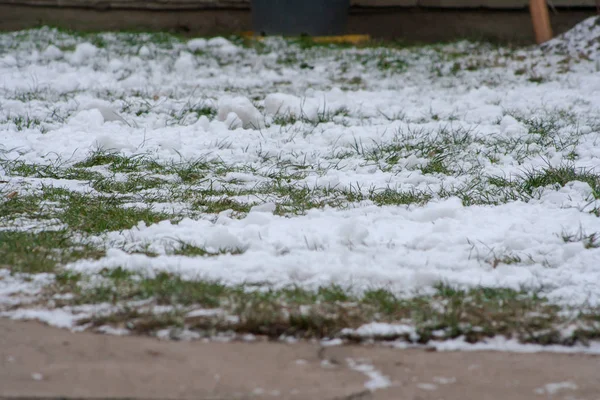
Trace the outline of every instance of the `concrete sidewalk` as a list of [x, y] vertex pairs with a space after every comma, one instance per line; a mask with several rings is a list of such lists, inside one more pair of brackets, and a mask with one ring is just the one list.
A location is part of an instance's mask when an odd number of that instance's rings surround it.
[[535, 354], [519, 354], [488, 352], [467, 352], [441, 353], [418, 350], [395, 350], [379, 346], [342, 346], [322, 348], [318, 345], [305, 343], [292, 344], [272, 343], [167, 342], [144, 337], [124, 337], [72, 332], [48, 327], [36, 322], [22, 322], [0, 319], [0, 398], [5, 399], [125, 399], [395, 399], [579, 399], [600, 400], [600, 357], [581, 355]]

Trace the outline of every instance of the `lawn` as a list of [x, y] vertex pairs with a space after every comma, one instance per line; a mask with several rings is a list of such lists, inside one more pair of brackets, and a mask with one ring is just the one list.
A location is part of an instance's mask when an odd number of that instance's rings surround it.
[[538, 48], [463, 41], [433, 45], [409, 45], [399, 42], [369, 42], [358, 47], [317, 44], [308, 39], [182, 38], [160, 33], [77, 33], [48, 28], [0, 34], [0, 316], [37, 320], [66, 328], [118, 334], [143, 334], [180, 339], [212, 337], [236, 338], [382, 340], [404, 345], [495, 343], [500, 338], [519, 344], [552, 345], [584, 349], [600, 340], [600, 18], [589, 18], [564, 35]]

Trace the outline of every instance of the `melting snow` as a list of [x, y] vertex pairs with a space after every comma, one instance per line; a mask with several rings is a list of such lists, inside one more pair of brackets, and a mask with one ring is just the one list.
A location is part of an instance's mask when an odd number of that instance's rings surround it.
[[[165, 49], [149, 42], [141, 46], [101, 48], [46, 28], [30, 32], [32, 39], [19, 39], [17, 34], [0, 34], [0, 158], [42, 164], [63, 160], [70, 164], [84, 160], [94, 148], [112, 149], [124, 155], [149, 154], [162, 161], [209, 157], [230, 165], [253, 165], [260, 169], [265, 158], [274, 157], [293, 165], [330, 166], [319, 173], [310, 173], [299, 183], [307, 187], [437, 192], [474, 182], [476, 175], [424, 174], [419, 168], [427, 164], [427, 154], [406, 156], [399, 150], [397, 162], [390, 170], [363, 158], [404, 131], [400, 144], [413, 143], [416, 136], [438, 141], [441, 130], [469, 133], [474, 139], [453, 167], [491, 177], [515, 177], [533, 169], [570, 163], [579, 168], [597, 168], [600, 164], [600, 81], [599, 18], [591, 18], [544, 47], [511, 51], [488, 49], [489, 57], [478, 55], [487, 65], [449, 75], [454, 65], [444, 55], [482, 51], [480, 47], [466, 43], [396, 52], [355, 49], [340, 52], [338, 58], [323, 50], [300, 67], [286, 64], [300, 53], [278, 39], [267, 39], [268, 52], [264, 55], [223, 38], [196, 39]], [[464, 206], [459, 197], [435, 198], [426, 205], [376, 207], [367, 201], [345, 209], [323, 208], [295, 217], [276, 216], [274, 199], [266, 199], [241, 220], [222, 212], [216, 219], [186, 219], [175, 225], [167, 221], [98, 236], [109, 248], [104, 258], [73, 262], [66, 268], [83, 273], [118, 267], [151, 275], [161, 271], [176, 272], [189, 279], [208, 278], [228, 283], [269, 282], [279, 287], [292, 283], [312, 287], [334, 282], [360, 288], [384, 285], [400, 292], [429, 289], [439, 281], [466, 287], [480, 286], [544, 288], [544, 294], [557, 303], [600, 305], [600, 248], [587, 249], [580, 243], [565, 243], [560, 234], [566, 231], [600, 232], [600, 219], [588, 211], [600, 206], [587, 182], [571, 182], [561, 188], [540, 188], [529, 202], [515, 200], [505, 204]], [[525, 155], [513, 149], [531, 135], [518, 114], [531, 118], [562, 112], [574, 116], [571, 126], [563, 126], [548, 144], [531, 143]], [[215, 251], [245, 249], [243, 254], [196, 259], [169, 255], [166, 250], [178, 239]], [[40, 288], [39, 278], [25, 283], [0, 270], [0, 304], [10, 304], [16, 293], [27, 294]], [[40, 318], [67, 327], [74, 318], [57, 311], [21, 310], [11, 315], [16, 318]], [[172, 117], [189, 105], [216, 108], [216, 118], [188, 113], [175, 122]], [[357, 334], [412, 333], [405, 327], [384, 328], [373, 325], [357, 329]], [[396, 74], [380, 70], [373, 63], [405, 61], [407, 69]], [[40, 185], [51, 180], [9, 177], [0, 166], [0, 180]], [[125, 253], [123, 247], [146, 244], [158, 257]], [[250, 187], [265, 178], [239, 175], [230, 177]], [[18, 126], [14, 117], [41, 120], [39, 126]], [[517, 255], [519, 262], [494, 264], [494, 257]], [[567, 55], [578, 55], [586, 53], [559, 73]], [[389, 384], [383, 377], [373, 375], [374, 387]], [[278, 125], [277, 118], [290, 118], [290, 126]], [[105, 34], [107, 43], [119, 42], [118, 36]], [[345, 86], [352, 79], [360, 84], [352, 89]], [[133, 104], [142, 92], [145, 104]], [[492, 144], [505, 147], [495, 154]], [[452, 341], [439, 346], [452, 349]], [[528, 73], [515, 74], [519, 67]], [[360, 366], [368, 374], [376, 373]]]

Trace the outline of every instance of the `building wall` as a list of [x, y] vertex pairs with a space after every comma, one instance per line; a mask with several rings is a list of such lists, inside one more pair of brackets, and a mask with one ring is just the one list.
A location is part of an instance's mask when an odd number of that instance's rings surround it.
[[[156, 10], [226, 8], [233, 8], [248, 9], [251, 0], [0, 0], [0, 5], [14, 5], [60, 7], [75, 7], [99, 9], [151, 9]], [[530, 0], [351, 0], [351, 5], [359, 7], [413, 7], [436, 8], [480, 8], [503, 9], [515, 9], [526, 8]], [[552, 0], [548, 3], [556, 7], [596, 7], [596, 0]]]

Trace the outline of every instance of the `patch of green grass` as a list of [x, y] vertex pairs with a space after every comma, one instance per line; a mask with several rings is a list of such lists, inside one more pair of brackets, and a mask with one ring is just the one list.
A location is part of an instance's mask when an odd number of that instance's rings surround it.
[[530, 74], [527, 80], [530, 82], [535, 83], [542, 83], [548, 80], [547, 79], [547, 78], [541, 75], [535, 73], [531, 73], [533, 74]]
[[31, 164], [18, 160], [9, 162], [4, 160], [0, 160], [0, 165], [6, 170], [8, 175], [39, 178], [46, 178], [87, 181], [103, 177], [100, 173], [81, 168], [72, 167], [64, 168], [61, 165], [61, 161], [59, 160], [51, 164]]
[[38, 196], [24, 195], [18, 195], [12, 198], [0, 200], [0, 220], [6, 220], [13, 219], [19, 216], [34, 216], [37, 218], [42, 218], [40, 211], [40, 206], [41, 198]]
[[482, 288], [463, 290], [441, 284], [437, 288], [437, 293], [432, 296], [419, 296], [408, 299], [398, 298], [384, 289], [366, 292], [363, 301], [378, 308], [380, 312], [395, 320], [410, 320], [415, 324], [420, 343], [426, 343], [431, 339], [441, 340], [464, 336], [468, 342], [476, 342], [484, 338], [499, 335], [516, 338], [525, 343], [534, 343], [547, 344], [561, 342], [559, 331], [562, 320], [560, 316], [560, 307], [549, 304], [546, 299], [533, 294], [506, 289]]
[[562, 187], [568, 183], [574, 181], [587, 182], [592, 189], [592, 194], [596, 199], [600, 199], [600, 175], [592, 170], [583, 168], [577, 168], [567, 165], [556, 167], [548, 167], [544, 169], [527, 172], [523, 179], [522, 186], [524, 191], [530, 194], [537, 188], [544, 187], [550, 185], [558, 185]]
[[175, 220], [177, 216], [162, 212], [154, 211], [149, 205], [143, 208], [133, 207], [125, 207], [120, 199], [113, 197], [85, 195], [76, 193], [72, 193], [68, 198], [64, 199], [64, 208], [59, 214], [59, 219], [66, 224], [72, 229], [89, 234], [97, 234], [109, 231], [117, 231], [131, 228], [142, 221], [147, 224], [157, 223], [164, 220]]
[[333, 110], [323, 109], [319, 110], [315, 118], [309, 118], [305, 113], [301, 111], [301, 115], [291, 114], [276, 114], [273, 119], [273, 124], [282, 126], [293, 125], [299, 122], [305, 123], [314, 126], [325, 123], [332, 122], [337, 118], [342, 117], [347, 117], [349, 114], [349, 110], [343, 107]]
[[408, 66], [407, 62], [392, 53], [386, 53], [378, 56], [376, 65], [379, 70], [387, 72], [398, 73], [404, 72]]
[[196, 122], [200, 117], [205, 116], [210, 119], [214, 118], [217, 114], [217, 110], [212, 105], [208, 105], [203, 102], [197, 103], [193, 103], [187, 102], [178, 110], [173, 110], [170, 115], [170, 118], [167, 122], [168, 125], [185, 124], [189, 116], [196, 117], [191, 121]]
[[30, 129], [40, 127], [43, 122], [38, 118], [26, 116], [14, 116], [8, 118], [7, 122], [11, 122], [14, 124], [18, 131], [22, 131], [26, 129]]
[[194, 245], [180, 240], [176, 247], [175, 247], [169, 252], [174, 255], [180, 255], [190, 257], [197, 257], [216, 256], [225, 254], [229, 254], [236, 255], [243, 254], [245, 250], [240, 248], [232, 249], [220, 249], [217, 251], [210, 251], [205, 248]]
[[430, 159], [426, 166], [422, 167], [421, 170], [424, 174], [436, 174], [451, 175], [451, 172], [445, 163], [446, 156], [442, 154], [443, 155], [436, 155]]
[[208, 196], [202, 196], [191, 201], [191, 209], [200, 211], [204, 213], [213, 214], [217, 214], [223, 211], [229, 210], [233, 210], [234, 212], [244, 214], [249, 212], [253, 204], [249, 203], [244, 203], [225, 197], [215, 199]]
[[307, 187], [297, 187], [292, 184], [288, 184], [278, 179], [275, 184], [271, 186], [269, 190], [279, 196], [279, 200], [276, 205], [275, 215], [301, 215], [311, 209], [320, 209], [327, 205], [334, 206], [339, 206], [341, 200], [334, 196], [326, 197], [320, 189], [311, 189]]
[[142, 191], [160, 188], [166, 185], [167, 182], [160, 178], [154, 177], [149, 177], [143, 174], [138, 174], [130, 173], [125, 180], [117, 180], [113, 178], [108, 178], [104, 177], [91, 182], [91, 187], [100, 192], [110, 194], [114, 193], [127, 194], [135, 194]]
[[387, 189], [377, 192], [372, 190], [368, 198], [376, 204], [380, 206], [387, 205], [408, 205], [413, 204], [422, 205], [427, 203], [432, 197], [430, 194], [413, 191], [404, 192], [402, 191], [397, 191], [391, 189]]
[[186, 161], [177, 163], [173, 163], [161, 167], [165, 172], [171, 174], [178, 176], [182, 183], [191, 184], [201, 182], [212, 176], [223, 175], [233, 170], [221, 162], [202, 159], [196, 159], [198, 160]]
[[174, 305], [188, 305], [199, 304], [205, 307], [216, 307], [220, 305], [221, 297], [225, 294], [227, 290], [226, 286], [217, 282], [197, 281], [188, 281], [184, 280], [179, 277], [164, 273], [159, 273], [156, 278], [142, 280], [140, 286], [140, 298], [146, 298], [153, 297], [158, 304]]
[[23, 231], [7, 231], [0, 231], [0, 266], [7, 268], [15, 273], [32, 273], [55, 272], [57, 266], [80, 259], [89, 258], [98, 258], [103, 255], [104, 251], [85, 244], [79, 244], [73, 241], [72, 234], [64, 230], [54, 231], [31, 232]]
[[586, 249], [591, 249], [600, 248], [600, 232], [594, 232], [589, 234], [585, 233], [581, 228], [577, 233], [571, 233], [563, 232], [561, 236], [565, 243], [576, 243], [581, 242]]
[[[599, 337], [600, 327], [597, 310], [590, 309], [582, 310], [574, 320], [538, 293], [501, 288], [475, 288], [466, 290], [442, 284], [437, 285], [434, 294], [405, 297], [383, 288], [374, 288], [359, 294], [349, 288], [333, 284], [312, 290], [296, 286], [273, 288], [263, 284], [228, 286], [219, 282], [200, 280], [185, 280], [175, 275], [161, 273], [152, 278], [144, 277], [120, 269], [102, 272], [103, 281], [99, 284], [80, 284], [85, 277], [64, 274], [57, 280], [55, 291], [69, 290], [76, 295], [68, 302], [77, 304], [108, 301], [121, 306], [128, 313], [94, 319], [96, 326], [103, 324], [131, 325], [129, 329], [139, 333], [149, 333], [173, 325], [203, 333], [228, 331], [258, 334], [278, 339], [281, 335], [308, 338], [341, 337], [352, 340], [363, 340], [345, 328], [355, 328], [372, 321], [413, 325], [416, 335], [406, 334], [376, 337], [385, 340], [402, 339], [418, 343], [462, 337], [473, 343], [499, 334], [525, 343], [573, 345]], [[146, 300], [143, 304], [173, 305], [177, 323], [152, 325], [142, 330], [133, 327], [144, 312], [124, 305], [133, 300]], [[193, 317], [185, 317], [187, 311], [199, 307], [219, 310]], [[578, 322], [580, 328], [570, 335], [561, 333], [565, 325]]]
[[96, 166], [107, 165], [110, 172], [118, 173], [124, 173], [141, 172], [147, 169], [148, 165], [152, 162], [146, 156], [142, 155], [125, 156], [120, 154], [103, 150], [98, 150], [93, 152], [84, 160], [73, 165], [74, 168], [88, 168]]

